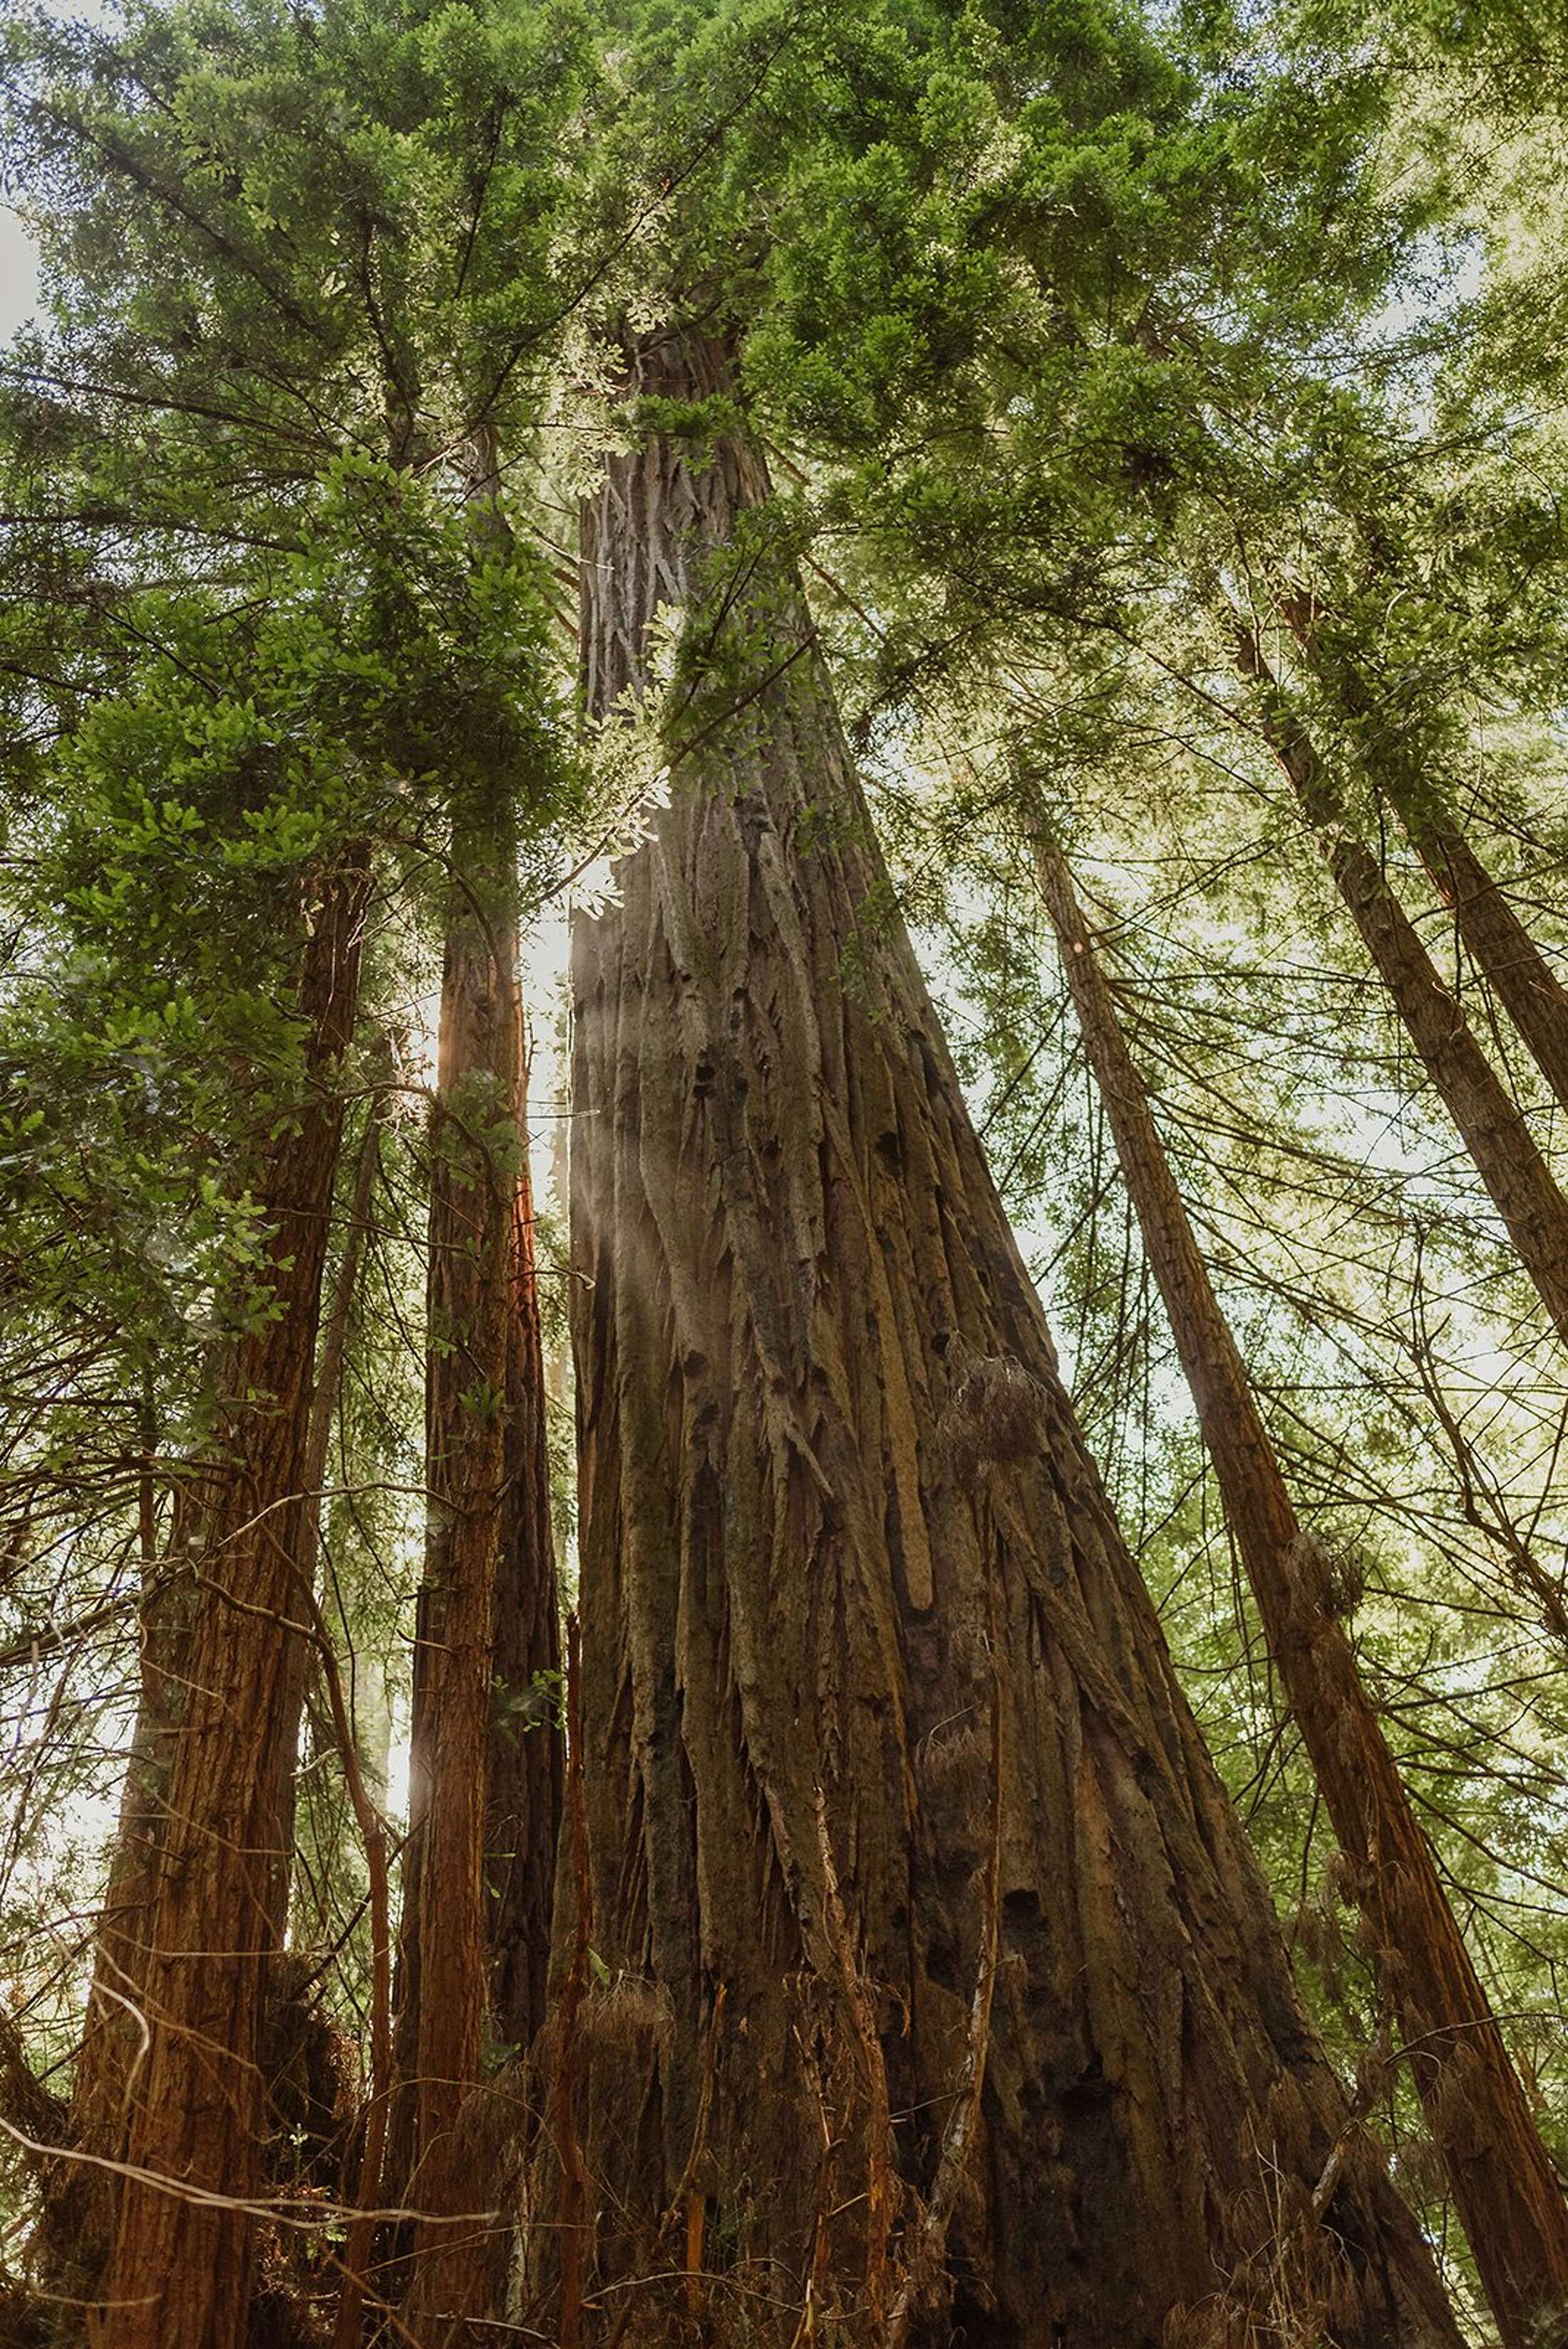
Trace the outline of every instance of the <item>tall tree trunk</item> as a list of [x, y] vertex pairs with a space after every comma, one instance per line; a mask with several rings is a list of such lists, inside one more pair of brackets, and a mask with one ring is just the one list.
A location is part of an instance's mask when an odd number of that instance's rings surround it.
[[127, 2178], [97, 2337], [103, 2349], [167, 2349], [171, 2343], [234, 2349], [243, 2333], [252, 2277], [254, 2222], [244, 2211], [194, 2198], [212, 2194], [244, 2199], [256, 2192], [263, 2093], [257, 2038], [275, 1933], [283, 1701], [304, 1614], [297, 1568], [316, 1338], [341, 1122], [336, 1071], [353, 1031], [369, 859], [358, 849], [328, 875], [304, 956], [300, 1006], [306, 1031], [306, 1092], [276, 1135], [261, 1197], [270, 1232], [267, 1277], [275, 1313], [241, 1345], [219, 1472], [203, 1512], [183, 1715], [169, 1774], [166, 1821], [148, 1914], [145, 1998], [150, 2040], [135, 2077]]
[[[416, 1871], [416, 1898], [404, 1920], [408, 1995], [401, 2029], [412, 2044], [413, 2134], [410, 2197], [438, 2220], [476, 2206], [456, 2163], [455, 2130], [462, 2103], [483, 2077], [486, 2018], [485, 1790], [504, 1463], [510, 1212], [519, 1137], [512, 1114], [515, 1032], [514, 839], [508, 812], [494, 800], [455, 808], [439, 1040], [438, 1089], [431, 1117], [426, 1392], [427, 1542], [419, 1616], [410, 1757], [410, 1841], [404, 1866]], [[476, 2251], [472, 2230], [430, 2224], [417, 2230], [410, 2313], [421, 2338], [441, 2338], [437, 2312], [469, 2313]]]
[[1501, 2337], [1510, 2349], [1529, 2349], [1568, 2323], [1568, 2205], [1439, 1880], [1434, 1860], [1334, 1606], [1329, 1564], [1303, 1533], [1241, 1357], [1209, 1278], [1061, 850], [1042, 822], [1030, 828], [1038, 879], [1123, 1171], [1268, 1643], [1374, 1938], [1373, 1961], [1386, 2006], [1397, 2018], [1432, 2135], [1438, 2147]]
[[[142, 1607], [139, 1702], [94, 1954], [93, 1972], [73, 2085], [67, 2137], [74, 2150], [113, 2158], [122, 2155], [128, 2121], [127, 2076], [140, 2047], [147, 1905], [155, 1883], [157, 1854], [168, 1809], [168, 1776], [182, 1725], [192, 1616], [190, 1576], [180, 1571], [190, 1520], [189, 1495], [177, 1491], [166, 1560], [160, 1573], [145, 1501], [141, 1567], [149, 1591]], [[301, 1573], [313, 1578], [319, 1527], [320, 1496], [376, 1164], [380, 1111], [376, 1106], [358, 1165], [337, 1279], [323, 1331], [310, 1411], [299, 1527]], [[87, 2302], [100, 2282], [114, 2216], [112, 2180], [108, 2172], [67, 2160], [48, 2183], [37, 2255], [48, 2285], [69, 2300]], [[277, 1853], [269, 1903], [271, 1943], [281, 1948], [287, 1922], [300, 1717], [307, 1672], [307, 1648], [301, 1640], [292, 1652], [280, 1710]]]
[[[1153, 1609], [1076, 1430], [1036, 1297], [1011, 1237], [880, 864], [796, 585], [766, 544], [767, 478], [754, 449], [722, 437], [704, 459], [659, 436], [610, 463], [583, 517], [584, 661], [591, 708], [647, 689], [648, 628], [660, 605], [692, 605], [671, 727], [672, 802], [619, 872], [620, 903], [576, 933], [573, 1206], [581, 1480], [584, 1781], [594, 1949], [609, 1973], [579, 2016], [581, 2150], [599, 2203], [590, 2286], [669, 2268], [672, 2226], [685, 2247], [684, 2307], [742, 2312], [754, 2338], [882, 2341], [909, 2316], [900, 2276], [920, 2262], [920, 2338], [1012, 2348], [1237, 2339], [1260, 2296], [1344, 2347], [1456, 2341], [1425, 2248], [1368, 2148], [1334, 2168], [1346, 2106], [1296, 1999], [1263, 1881], [1179, 1689]], [[674, 331], [640, 347], [634, 388], [684, 402], [728, 387], [724, 348]]]
[[1423, 805], [1415, 793], [1396, 783], [1387, 792], [1438, 894], [1452, 911], [1459, 932], [1476, 966], [1501, 1004], [1558, 1102], [1568, 1111], [1568, 992], [1484, 864], [1451, 820]]
[[[333, 1429], [337, 1420], [348, 1341], [379, 1166], [383, 1102], [373, 1098], [353, 1174], [341, 1255], [321, 1335], [306, 1446], [298, 1568], [302, 1585], [314, 1590], [317, 1581], [323, 1495]], [[300, 1733], [309, 1663], [307, 1644], [296, 1642], [282, 1707], [278, 1807], [280, 1825], [279, 1862], [273, 1903], [275, 1938], [280, 1946], [286, 1933], [292, 1881]]]
[[[1386, 732], [1386, 756], [1368, 756], [1369, 779], [1396, 812], [1477, 967], [1502, 1006], [1559, 1103], [1568, 1110], [1568, 991], [1459, 828], [1431, 780], [1415, 771]], [[1358, 662], [1325, 636], [1324, 624], [1335, 616], [1309, 594], [1292, 594], [1281, 599], [1281, 614], [1318, 681], [1363, 726], [1376, 715], [1377, 699]]]
[[1568, 1342], [1568, 1201], [1557, 1186], [1521, 1112], [1482, 1050], [1451, 990], [1445, 985], [1373, 854], [1345, 828], [1337, 793], [1309, 736], [1281, 689], [1251, 624], [1236, 614], [1230, 626], [1239, 670], [1260, 686], [1262, 728], [1306, 816], [1317, 830], [1330, 872], [1432, 1085], [1442, 1100], [1559, 1336]]
[[[552, 1713], [524, 1735], [524, 1692], [556, 1661], [544, 1397], [526, 1157], [524, 1048], [517, 980], [518, 924], [515, 829], [504, 791], [464, 796], [454, 811], [436, 1102], [431, 1130], [427, 1410], [428, 1537], [415, 1663], [408, 1871], [415, 1879], [404, 1920], [400, 2056], [412, 2090], [408, 2196], [436, 2222], [483, 2207], [486, 2169], [459, 2128], [464, 2104], [484, 2076], [488, 2029], [525, 2040], [538, 2022], [538, 1972], [546, 1954], [560, 1767]], [[495, 2288], [496, 2240], [483, 2228], [432, 2223], [417, 2228], [409, 2317], [421, 2338], [448, 2343], [451, 2323], [482, 2313]]]
[[521, 1145], [512, 1210], [505, 1442], [505, 1503], [499, 1556], [493, 1666], [496, 1687], [487, 1774], [486, 1868], [493, 2027], [500, 2044], [526, 2051], [545, 2016], [556, 1857], [564, 1789], [564, 1744], [560, 1730], [561, 1639], [551, 1514], [546, 1392], [535, 1260], [534, 1199], [527, 1146], [526, 1064], [520, 1047], [517, 1114]]

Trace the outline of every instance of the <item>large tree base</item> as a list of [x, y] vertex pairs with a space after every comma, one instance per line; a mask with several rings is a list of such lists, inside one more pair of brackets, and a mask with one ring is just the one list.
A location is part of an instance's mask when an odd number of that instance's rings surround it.
[[[705, 463], [660, 438], [612, 463], [584, 523], [585, 650], [594, 706], [641, 687], [648, 626], [661, 602], [692, 605], [671, 702], [671, 803], [619, 872], [620, 903], [576, 936], [573, 1204], [581, 1473], [583, 1868], [602, 1983], [579, 2007], [569, 2048], [585, 2305], [560, 2337], [608, 2343], [654, 2272], [692, 2271], [662, 2310], [761, 2343], [905, 2339], [950, 2337], [959, 2321], [988, 2349], [1159, 2349], [1173, 2321], [1218, 2344], [1277, 2304], [1342, 2349], [1424, 2349], [1456, 2339], [1425, 2248], [1376, 2161], [1336, 2154], [1346, 2106], [1298, 2003], [1262, 1879], [1178, 1686], [1153, 1609], [1090, 1463], [878, 859], [797, 589], [766, 546], [766, 480], [754, 451], [722, 439]], [[723, 348], [674, 334], [638, 354], [639, 388], [695, 401], [726, 378]]]

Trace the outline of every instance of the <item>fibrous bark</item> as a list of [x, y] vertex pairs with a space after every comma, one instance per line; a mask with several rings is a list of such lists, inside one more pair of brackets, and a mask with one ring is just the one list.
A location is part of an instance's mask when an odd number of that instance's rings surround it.
[[1122, 1168], [1220, 1488], [1228, 1521], [1257, 1601], [1268, 1646], [1351, 1873], [1351, 1887], [1373, 1929], [1371, 1956], [1382, 1995], [1400, 2031], [1425, 2111], [1504, 2343], [1525, 2349], [1568, 2328], [1568, 2205], [1438, 1874], [1438, 1869], [1335, 1606], [1333, 1571], [1303, 1530], [1243, 1362], [1211, 1285], [1064, 855], [1044, 823], [1033, 820], [1030, 832], [1039, 881]]
[[[438, 2218], [474, 2205], [462, 2192], [452, 2155], [459, 2112], [483, 2074], [487, 1961], [483, 1865], [486, 1764], [504, 1477], [509, 1206], [518, 1140], [510, 1114], [516, 1026], [514, 977], [492, 930], [495, 858], [510, 863], [510, 827], [482, 808], [456, 815], [452, 850], [454, 881], [443, 964], [437, 1093], [431, 1115], [426, 1394], [427, 1541], [416, 1640], [407, 1872], [415, 1871], [416, 1899], [404, 1911], [405, 1997], [400, 2028], [406, 2047], [411, 2039], [414, 2132], [408, 2196]], [[414, 2319], [470, 2297], [475, 2260], [469, 2230], [421, 2227], [410, 2302]], [[488, 902], [464, 904], [464, 885], [477, 869], [492, 883]]]
[[1568, 993], [1495, 880], [1456, 825], [1425, 810], [1409, 793], [1396, 791], [1390, 794], [1423, 864], [1443, 900], [1453, 912], [1458, 930], [1477, 967], [1502, 1005], [1559, 1103], [1568, 1110]]
[[[182, 1564], [189, 1543], [194, 1492], [176, 1490], [166, 1558], [157, 1559], [145, 1500], [139, 1702], [94, 1951], [94, 1965], [64, 2139], [73, 2153], [114, 2158], [123, 2156], [130, 2116], [126, 2086], [140, 2051], [147, 1917], [168, 1808], [168, 1779], [182, 1723], [192, 1619], [192, 1576]], [[314, 1580], [322, 1485], [376, 1162], [379, 1111], [374, 1109], [355, 1178], [336, 1288], [322, 1329], [301, 1483], [306, 1503], [296, 1520], [301, 1591]], [[113, 2177], [104, 2170], [67, 2157], [47, 2181], [32, 2263], [65, 2303], [87, 2304], [100, 2282], [114, 2219]], [[308, 1662], [306, 1642], [299, 1640], [289, 1659], [276, 1744], [278, 1832], [269, 1897], [269, 1946], [282, 1947], [287, 1921], [300, 1723]], [[279, 2117], [275, 2112], [264, 2130], [264, 2144], [276, 2135]]]
[[464, 792], [454, 810], [436, 1098], [432, 1115], [427, 1359], [427, 1546], [416, 1648], [404, 1922], [399, 2052], [412, 2113], [405, 2194], [435, 2222], [417, 2228], [408, 2317], [422, 2339], [452, 2341], [452, 2322], [480, 2314], [495, 2289], [498, 2240], [483, 2224], [452, 2226], [452, 2216], [484, 2209], [490, 2178], [461, 2134], [464, 2106], [483, 2080], [495, 2029], [524, 2043], [536, 2027], [547, 1949], [559, 1770], [551, 1698], [531, 1729], [524, 1713], [526, 1689], [556, 1661], [544, 1397], [526, 1157], [524, 1047], [516, 970], [518, 935], [515, 827], [504, 781], [485, 792]]
[[1389, 794], [1435, 887], [1453, 913], [1457, 928], [1476, 966], [1501, 1004], [1561, 1106], [1568, 1110], [1568, 993], [1503, 893], [1456, 824], [1423, 807], [1414, 795], [1397, 787]]
[[[673, 700], [670, 803], [619, 871], [619, 904], [576, 928], [572, 1223], [581, 1477], [582, 1736], [594, 1950], [607, 1975], [577, 2019], [581, 2137], [598, 2211], [588, 2306], [653, 2266], [683, 2198], [687, 2311], [752, 2339], [877, 2339], [930, 2196], [944, 2223], [914, 2338], [1003, 2345], [1242, 2340], [1260, 2296], [1342, 2345], [1455, 2341], [1424, 2245], [1365, 2147], [1314, 2218], [1311, 2199], [1347, 2124], [1345, 2101], [1297, 2002], [1262, 1879], [1180, 1694], [1153, 1609], [1081, 1441], [1034, 1291], [1010, 1235], [875, 848], [797, 587], [766, 544], [768, 483], [755, 450], [727, 436], [706, 450], [661, 437], [611, 462], [584, 516], [584, 665], [593, 709], [648, 688], [649, 628], [661, 605], [691, 609]], [[674, 331], [638, 350], [636, 388], [681, 401], [728, 387], [722, 347]], [[971, 2090], [974, 2015], [986, 2019], [978, 2117], [960, 2192], [940, 2171], [950, 2109]], [[659, 2286], [643, 2282], [646, 2331], [659, 2339]], [[995, 1997], [976, 1999], [995, 1937]]]
[[234, 2348], [243, 2335], [253, 2268], [254, 2222], [242, 2206], [257, 2189], [264, 2089], [258, 2045], [269, 1959], [276, 1949], [276, 1873], [282, 1854], [278, 1799], [287, 1689], [306, 1610], [298, 1568], [316, 1336], [342, 1116], [335, 1074], [353, 1030], [369, 859], [356, 849], [327, 875], [304, 956], [300, 1006], [305, 1039], [306, 1091], [276, 1133], [259, 1196], [269, 1231], [265, 1275], [275, 1312], [241, 1344], [219, 1454], [223, 1464], [202, 1506], [182, 1719], [168, 1774], [165, 1820], [148, 1906], [144, 1995], [149, 2040], [134, 2075], [126, 2179], [96, 2338], [102, 2349]]
[[561, 1640], [551, 1517], [545, 1384], [535, 1257], [534, 1198], [527, 1151], [526, 1069], [519, 1053], [517, 1117], [523, 1142], [513, 1195], [506, 1388], [505, 1500], [497, 1575], [493, 1661], [495, 1687], [487, 1770], [486, 1870], [492, 2024], [499, 2045], [525, 2052], [544, 2020], [547, 1992], [556, 1854], [563, 1799], [564, 1748], [560, 1729]]
[[1237, 618], [1231, 635], [1239, 670], [1262, 687], [1261, 711], [1264, 734], [1321, 842], [1327, 866], [1431, 1083], [1444, 1103], [1559, 1336], [1568, 1342], [1568, 1207], [1519, 1109], [1474, 1036], [1460, 1005], [1440, 977], [1376, 857], [1345, 826], [1336, 790], [1307, 731], [1282, 692], [1251, 625]]

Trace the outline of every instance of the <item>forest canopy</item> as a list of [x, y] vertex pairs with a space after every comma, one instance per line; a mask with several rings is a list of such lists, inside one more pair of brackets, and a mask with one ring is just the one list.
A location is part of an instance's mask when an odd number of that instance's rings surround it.
[[17, 2349], [1568, 2349], [1568, 26], [1521, 0], [16, 0], [0, 32], [0, 191], [38, 275], [0, 353], [0, 2332]]

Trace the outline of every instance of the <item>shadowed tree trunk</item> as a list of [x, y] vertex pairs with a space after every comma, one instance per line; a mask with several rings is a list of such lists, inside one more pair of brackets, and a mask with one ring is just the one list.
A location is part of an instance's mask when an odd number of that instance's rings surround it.
[[520, 1048], [518, 1123], [523, 1138], [512, 1212], [505, 1451], [506, 1499], [498, 1571], [493, 1666], [496, 1687], [489, 1750], [486, 1859], [493, 2027], [499, 2044], [525, 2052], [544, 2019], [547, 1989], [556, 1853], [563, 1796], [564, 1747], [559, 1727], [561, 1646], [551, 1517], [545, 1387], [535, 1260], [533, 1190], [527, 1151], [526, 1067]]
[[1404, 787], [1389, 785], [1388, 794], [1438, 892], [1453, 913], [1457, 928], [1475, 964], [1502, 1006], [1559, 1103], [1568, 1110], [1568, 992], [1484, 864], [1455, 825]]
[[[332, 1433], [337, 1418], [350, 1325], [379, 1166], [383, 1102], [373, 1099], [355, 1165], [340, 1257], [321, 1336], [306, 1443], [304, 1484], [306, 1503], [301, 1517], [299, 1573], [314, 1590], [318, 1580], [322, 1506]], [[297, 1644], [284, 1700], [278, 1806], [281, 1826], [279, 1871], [275, 1891], [275, 1931], [280, 1943], [286, 1930], [292, 1879], [301, 1726], [310, 1653], [303, 1641]]]
[[[919, 2283], [910, 2339], [1003, 2349], [1240, 2342], [1260, 2304], [1343, 2348], [1456, 2342], [1424, 2245], [1363, 2140], [1296, 1999], [1267, 1891], [1178, 1686], [1150, 1601], [1102, 1493], [888, 887], [794, 575], [766, 546], [768, 481], [752, 447], [658, 438], [612, 460], [583, 518], [583, 657], [591, 709], [647, 688], [648, 630], [660, 605], [691, 607], [669, 726], [672, 802], [619, 872], [620, 903], [576, 932], [573, 1214], [581, 1479], [582, 1753], [593, 1948], [607, 1976], [582, 2004], [571, 2060], [587, 2076], [576, 2111], [592, 2203], [586, 2310], [594, 2339], [612, 2337], [615, 2282], [684, 2265], [678, 2305], [719, 2339], [903, 2338], [906, 2282]], [[633, 388], [680, 402], [729, 387], [723, 347], [674, 332], [639, 348]], [[628, 2338], [662, 2339], [657, 2283], [627, 2293], [645, 2313]]]
[[[492, 1702], [486, 1769], [485, 1869], [491, 2026], [498, 2048], [524, 2056], [544, 2022], [547, 1998], [557, 1836], [564, 1795], [565, 1750], [561, 1726], [561, 1629], [551, 1505], [547, 1398], [535, 1252], [535, 1216], [529, 1146], [527, 1041], [521, 993], [513, 976], [509, 1101], [517, 1149], [509, 1204], [503, 1506], [496, 1569]], [[493, 431], [483, 426], [473, 436], [471, 515], [475, 537], [510, 554], [514, 541], [500, 498], [501, 456]], [[515, 975], [521, 945], [514, 861], [505, 947]], [[514, 2112], [504, 2126], [524, 2135], [524, 2116]]]
[[[524, 2114], [512, 2100], [482, 2113], [472, 2097], [502, 2048], [525, 2052], [543, 2017], [563, 1767], [556, 1702], [559, 1647], [527, 1123], [527, 1071], [520, 992], [518, 841], [510, 783], [466, 788], [454, 796], [437, 1095], [431, 1130], [427, 1423], [428, 1539], [416, 1640], [397, 2050], [401, 2082], [390, 2169], [418, 2208], [439, 2218], [484, 2208], [504, 2176], [504, 2145], [525, 2135]], [[416, 2230], [408, 2315], [420, 2337], [455, 2344], [466, 2320], [494, 2307], [504, 2281], [506, 2228], [426, 2225]], [[499, 457], [492, 433], [481, 428], [471, 447], [470, 525], [476, 545], [508, 549], [511, 536], [498, 501]]]
[[[460, 2108], [483, 2075], [486, 2018], [485, 1788], [505, 1464], [511, 1211], [520, 1139], [514, 1113], [518, 1039], [515, 975], [515, 843], [503, 785], [483, 803], [471, 792], [454, 808], [435, 1102], [431, 1115], [426, 1392], [427, 1540], [416, 1641], [406, 1880], [413, 1883], [403, 1921], [404, 1982], [399, 2036], [412, 2095], [412, 2147], [406, 2196], [437, 2217], [478, 2207], [459, 2171], [455, 2137]], [[470, 2313], [483, 2256], [477, 2229], [419, 2228], [409, 2315], [421, 2338], [441, 2338], [436, 2311]]]
[[1231, 643], [1240, 672], [1261, 687], [1262, 728], [1308, 820], [1317, 830], [1330, 872], [1431, 1083], [1445, 1105], [1559, 1336], [1568, 1342], [1568, 1207], [1516, 1103], [1485, 1055], [1451, 990], [1444, 984], [1374, 854], [1345, 828], [1337, 794], [1310, 738], [1282, 691], [1250, 622], [1231, 615]]
[[[113, 2158], [122, 2155], [128, 2121], [127, 2076], [141, 2043], [138, 2012], [142, 2002], [147, 1904], [155, 1884], [157, 1854], [168, 1810], [168, 1777], [182, 1723], [192, 1613], [190, 1576], [178, 1570], [189, 1527], [189, 1495], [177, 1490], [167, 1559], [161, 1573], [145, 1527], [142, 1565], [150, 1587], [141, 1612], [139, 1709], [120, 1803], [66, 2136], [74, 2149]], [[314, 1578], [320, 1495], [374, 1174], [380, 1111], [376, 1108], [358, 1163], [337, 1279], [322, 1333], [310, 1412], [299, 1527], [301, 1570]], [[115, 2211], [112, 2181], [102, 2169], [66, 2161], [48, 2183], [36, 2257], [47, 2285], [69, 2300], [87, 2302], [100, 2282]], [[280, 1714], [277, 1857], [269, 1900], [271, 1946], [282, 1947], [287, 1920], [300, 1718], [307, 1673], [307, 1646], [300, 1640], [290, 1658]]]
[[[428, 1537], [417, 1639], [399, 2037], [408, 2199], [438, 2220], [486, 2208], [492, 2166], [459, 2123], [497, 2039], [525, 2045], [537, 2025], [547, 1953], [560, 1764], [552, 1690], [532, 1685], [558, 1665], [540, 1343], [526, 1151], [525, 1071], [517, 976], [518, 892], [514, 821], [504, 784], [487, 794], [465, 793], [454, 810], [437, 1091], [431, 1129], [427, 1410]], [[417, 2228], [408, 2318], [422, 2340], [457, 2341], [451, 2322], [483, 2313], [494, 2291], [500, 2238], [485, 2228], [432, 2224]], [[536, 1726], [527, 1723], [531, 1695], [544, 1707]]]
[[257, 2191], [264, 2086], [258, 2064], [259, 2030], [275, 1936], [284, 1702], [306, 1606], [297, 1578], [316, 1336], [341, 1123], [336, 1072], [353, 1030], [369, 862], [358, 849], [328, 875], [304, 956], [300, 1009], [305, 1029], [306, 1090], [278, 1132], [259, 1195], [270, 1232], [266, 1277], [276, 1312], [242, 1343], [220, 1452], [225, 1463], [202, 1506], [183, 1713], [168, 1775], [165, 1820], [148, 1914], [145, 2000], [150, 2039], [134, 2076], [128, 2160], [147, 2177], [126, 2180], [96, 2339], [103, 2349], [167, 2349], [170, 2343], [233, 2349], [243, 2334], [252, 2278], [254, 2221], [243, 2211], [193, 2199], [205, 2193], [244, 2199]]
[[1246, 1371], [1209, 1278], [1120, 1023], [1115, 997], [1079, 907], [1065, 859], [1043, 822], [1033, 822], [1030, 833], [1039, 882], [1122, 1168], [1220, 1487], [1225, 1512], [1262, 1615], [1268, 1648], [1306, 1746], [1359, 1902], [1374, 1930], [1372, 1959], [1386, 2007], [1398, 2020], [1422, 2102], [1504, 2343], [1520, 2349], [1556, 2336], [1568, 2322], [1568, 2206], [1437, 1872], [1437, 1868], [1335, 1609], [1331, 1566], [1303, 1531]]

